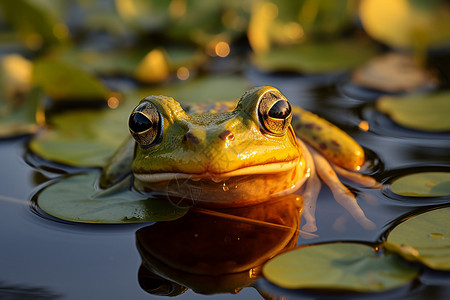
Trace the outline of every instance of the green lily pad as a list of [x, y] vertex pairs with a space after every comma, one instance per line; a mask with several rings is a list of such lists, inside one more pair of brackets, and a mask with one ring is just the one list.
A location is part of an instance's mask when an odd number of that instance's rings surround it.
[[450, 271], [450, 208], [446, 207], [430, 211], [419, 215], [409, 219], [397, 226], [389, 233], [386, 243], [386, 248], [397, 253], [409, 261], [419, 262], [433, 269], [443, 271]]
[[4, 103], [0, 103], [0, 138], [6, 138], [20, 135], [36, 133], [39, 128], [43, 125], [43, 99], [44, 95], [40, 89], [32, 89], [28, 94], [23, 104], [18, 107], [13, 107], [10, 105]]
[[103, 166], [110, 157], [129, 133], [127, 123], [128, 116], [132, 108], [131, 106], [126, 106], [115, 110], [84, 110], [64, 112], [54, 116], [50, 119], [52, 127], [47, 130], [41, 132], [32, 139], [29, 144], [30, 150], [39, 156], [47, 160], [69, 165], [80, 166]]
[[377, 47], [366, 41], [353, 40], [343, 40], [318, 43], [308, 43], [282, 48], [271, 49], [268, 53], [256, 54], [252, 57], [252, 61], [255, 66], [261, 70], [267, 72], [288, 71], [309, 74], [319, 74], [346, 70], [357, 66], [374, 56], [378, 51]]
[[394, 181], [391, 185], [391, 191], [397, 194], [402, 196], [421, 197], [433, 197], [450, 196], [450, 172], [423, 172], [421, 173], [411, 174], [399, 178]]
[[180, 82], [170, 86], [159, 88], [151, 89], [148, 93], [158, 94], [170, 96], [179, 102], [213, 102], [238, 100], [242, 95], [250, 86], [249, 82], [241, 76], [211, 76]]
[[383, 96], [376, 102], [376, 106], [379, 111], [389, 116], [393, 121], [402, 126], [413, 129], [425, 131], [450, 131], [450, 118], [448, 118], [450, 111], [450, 91], [443, 91], [432, 94], [428, 94], [405, 96]]
[[101, 81], [93, 75], [74, 65], [59, 61], [46, 59], [48, 60], [39, 60], [35, 62], [33, 70], [33, 80], [35, 84], [43, 88], [44, 91], [54, 100], [61, 100], [65, 99], [76, 100], [105, 100], [110, 92]]
[[111, 188], [103, 190], [99, 189], [97, 183], [99, 175], [99, 171], [95, 171], [87, 173], [74, 175], [66, 177], [42, 189], [35, 197], [38, 205], [42, 210], [51, 215], [64, 220], [86, 223], [133, 223], [174, 220], [183, 216], [187, 211], [187, 209], [173, 206], [169, 201], [163, 199], [151, 198], [130, 190], [131, 180], [130, 176]]
[[389, 253], [379, 254], [371, 247], [363, 244], [351, 243], [331, 243], [298, 248], [275, 257], [263, 266], [263, 274], [269, 281], [281, 287], [291, 289], [323, 289], [342, 290], [358, 292], [381, 292], [400, 287], [409, 283], [418, 276], [418, 269], [404, 264], [396, 255]]
[[66, 40], [68, 35], [66, 31], [60, 32], [57, 31], [58, 26], [64, 26], [55, 16], [49, 7], [38, 1], [18, 0], [13, 2], [7, 1], [0, 1], [0, 8], [2, 15], [13, 27], [27, 46], [33, 50], [41, 48], [42, 44], [56, 44]]
[[[61, 47], [48, 54], [48, 59], [56, 60], [68, 64], [75, 65], [96, 74], [111, 76], [119, 75], [124, 76], [132, 76], [140, 62], [149, 51], [144, 49], [130, 49], [124, 50], [102, 51], [87, 49]], [[168, 66], [171, 72], [175, 72], [179, 67], [183, 66], [192, 69], [199, 67], [205, 60], [206, 56], [202, 53], [192, 48], [186, 47], [167, 47], [165, 51]]]
[[44, 95], [40, 89], [31, 87], [31, 77], [32, 63], [20, 55], [16, 54], [11, 54], [0, 57], [0, 138], [12, 137], [25, 134], [31, 134], [36, 132], [44, 122], [43, 106], [44, 102]]

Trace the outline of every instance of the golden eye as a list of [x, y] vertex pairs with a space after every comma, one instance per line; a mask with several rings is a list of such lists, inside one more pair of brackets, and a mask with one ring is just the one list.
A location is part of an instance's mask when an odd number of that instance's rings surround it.
[[276, 91], [269, 91], [262, 95], [259, 103], [258, 112], [259, 120], [264, 130], [271, 134], [275, 135], [280, 136], [285, 134], [290, 124], [292, 117], [292, 111], [290, 103], [279, 93]]
[[157, 108], [153, 103], [149, 102], [141, 102], [133, 111], [130, 116], [129, 121], [129, 129], [131, 134], [138, 143], [142, 146], [150, 146], [158, 141], [162, 131], [162, 118]]

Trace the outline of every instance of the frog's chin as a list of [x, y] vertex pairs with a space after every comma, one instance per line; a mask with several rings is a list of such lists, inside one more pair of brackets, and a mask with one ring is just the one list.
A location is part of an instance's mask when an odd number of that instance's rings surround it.
[[135, 174], [135, 188], [142, 192], [153, 192], [159, 194], [166, 195], [169, 199], [177, 201], [183, 199], [205, 206], [221, 207], [228, 206], [246, 206], [262, 202], [276, 195], [293, 192], [297, 189], [300, 188], [309, 175], [303, 157], [292, 161], [253, 166], [219, 174], [212, 174], [208, 173], [200, 174], [172, 173], [144, 174]]

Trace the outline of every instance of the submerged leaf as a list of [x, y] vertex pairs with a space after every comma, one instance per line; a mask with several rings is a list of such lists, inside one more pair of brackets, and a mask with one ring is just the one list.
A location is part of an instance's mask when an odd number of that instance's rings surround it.
[[420, 197], [431, 197], [450, 196], [450, 173], [446, 172], [423, 172], [421, 173], [411, 174], [399, 178], [394, 181], [391, 185], [391, 191], [399, 195], [405, 196]]
[[111, 188], [103, 190], [99, 189], [97, 183], [99, 175], [99, 171], [94, 171], [87, 173], [74, 175], [66, 177], [50, 185], [43, 188], [36, 196], [38, 206], [47, 213], [60, 219], [77, 222], [88, 223], [131, 223], [161, 221], [173, 220], [182, 216], [186, 213], [187, 209], [176, 207], [172, 205], [169, 201], [163, 199], [151, 198], [130, 190], [131, 182], [130, 176]]
[[450, 118], [448, 117], [450, 114], [450, 91], [443, 91], [432, 94], [426, 94], [407, 96], [383, 96], [377, 101], [376, 106], [379, 111], [390, 116], [392, 120], [402, 126], [413, 129], [427, 131], [450, 131]]
[[271, 49], [268, 53], [256, 54], [251, 58], [254, 65], [263, 71], [268, 72], [289, 71], [310, 74], [318, 74], [332, 72], [343, 71], [357, 66], [376, 54], [378, 49], [373, 45], [365, 41], [351, 40], [333, 41], [325, 43], [307, 43], [283, 48]]
[[298, 248], [275, 257], [266, 264], [263, 269], [264, 276], [271, 282], [284, 288], [293, 289], [327, 289], [363, 292], [379, 292], [397, 288], [409, 283], [418, 276], [418, 269], [406, 265], [393, 254], [386, 253], [382, 256], [377, 254], [373, 248], [364, 244], [350, 243], [331, 243]]
[[437, 270], [450, 271], [450, 207], [430, 211], [419, 215], [407, 220], [394, 228], [387, 237], [386, 248], [399, 254], [408, 260], [421, 263], [433, 269]]

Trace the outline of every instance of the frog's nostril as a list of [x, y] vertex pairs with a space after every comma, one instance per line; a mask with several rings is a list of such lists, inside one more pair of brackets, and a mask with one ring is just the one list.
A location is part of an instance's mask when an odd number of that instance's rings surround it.
[[234, 134], [229, 130], [224, 130], [223, 132], [219, 134], [219, 138], [220, 138], [225, 141], [227, 140], [230, 141], [234, 140]]
[[183, 137], [183, 143], [187, 144], [185, 143], [197, 144], [199, 143], [199, 139], [190, 131], [188, 131]]

